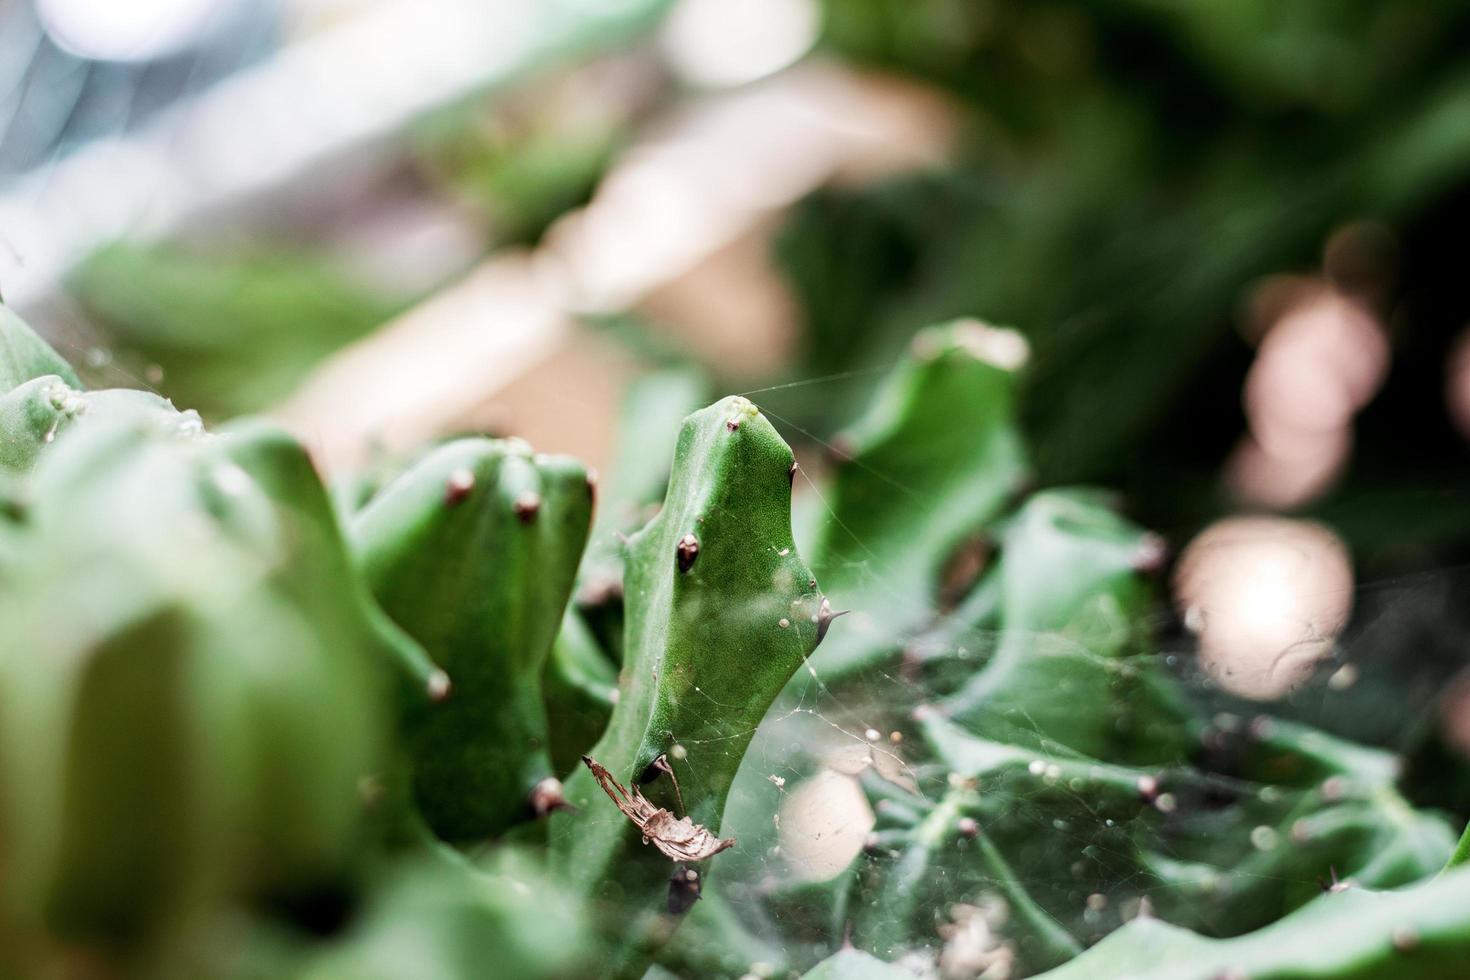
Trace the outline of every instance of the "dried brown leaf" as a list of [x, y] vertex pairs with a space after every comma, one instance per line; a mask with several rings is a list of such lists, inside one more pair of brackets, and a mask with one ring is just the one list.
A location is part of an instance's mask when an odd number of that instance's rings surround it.
[[670, 811], [655, 806], [645, 798], [635, 786], [631, 792], [616, 780], [607, 769], [588, 756], [582, 756], [583, 760], [601, 787], [622, 813], [640, 829], [645, 843], [652, 843], [663, 855], [676, 862], [696, 862], [706, 859], [736, 843], [735, 839], [719, 839], [705, 827], [694, 823], [687, 817], [675, 817]]

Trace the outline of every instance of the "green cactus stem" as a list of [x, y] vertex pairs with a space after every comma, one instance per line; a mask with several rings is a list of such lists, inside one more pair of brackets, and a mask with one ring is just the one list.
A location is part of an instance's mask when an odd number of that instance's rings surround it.
[[597, 974], [596, 946], [577, 897], [547, 873], [534, 853], [503, 845], [478, 863], [452, 853], [421, 856], [388, 867], [360, 919], [344, 937], [312, 956], [307, 964], [290, 974], [298, 980], [338, 980], [349, 977], [370, 980], [469, 980], [480, 976], [553, 980]]
[[386, 723], [375, 657], [356, 631], [333, 633], [312, 623], [341, 585], [317, 579], [314, 607], [289, 582], [290, 570], [314, 564], [288, 513], [229, 456], [230, 439], [166, 438], [137, 418], [99, 419], [49, 448], [35, 467], [20, 550], [27, 571], [0, 595], [7, 642], [0, 654], [0, 844], [9, 899], [58, 937], [136, 955], [202, 903], [230, 897], [301, 894], [337, 879], [356, 858], [364, 827], [359, 788], [382, 764]]
[[1470, 827], [1467, 827], [1459, 839], [1454, 850], [1446, 864], [1446, 869], [1456, 868], [1470, 860]]
[[[729, 788], [753, 733], [780, 690], [816, 646], [824, 601], [813, 576], [796, 551], [790, 521], [792, 452], [756, 407], [742, 397], [729, 397], [688, 417], [680, 433], [668, 492], [659, 514], [628, 541], [624, 591], [627, 605], [626, 655], [609, 729], [590, 753], [620, 781], [647, 782], [641, 789], [657, 805], [717, 833]], [[665, 938], [676, 917], [666, 912], [672, 863], [640, 840], [640, 830], [615, 810], [589, 772], [580, 771], [568, 781], [567, 796], [579, 810], [554, 817], [552, 830], [558, 866], [597, 899], [613, 929], [627, 929], [632, 961]], [[671, 781], [651, 766], [665, 755], [682, 791], [676, 798]]]
[[87, 404], [82, 395], [55, 375], [46, 375], [25, 382], [6, 394], [0, 396], [0, 468], [14, 472], [26, 472], [33, 466], [42, 449], [54, 440], [58, 432], [86, 409]]
[[81, 388], [81, 383], [70, 365], [43, 340], [11, 309], [0, 303], [0, 394], [8, 393], [31, 379], [54, 375], [71, 388]]
[[1307, 977], [1330, 977], [1334, 980], [1375, 980], [1386, 976], [1402, 980], [1446, 980], [1462, 976], [1470, 957], [1470, 870], [1455, 869], [1428, 883], [1396, 892], [1376, 892], [1350, 887], [1332, 890], [1290, 915], [1258, 931], [1232, 939], [1210, 939], [1151, 917], [1138, 917], [1071, 962], [1042, 975], [1047, 980], [1207, 980], [1230, 977], [1270, 980]]
[[812, 565], [839, 607], [856, 611], [841, 637], [826, 645], [813, 664], [828, 683], [861, 669], [897, 649], [931, 622], [946, 563], [952, 554], [996, 516], [1026, 478], [1026, 463], [1015, 426], [1013, 402], [1017, 368], [1025, 357], [1025, 343], [1018, 334], [970, 321], [958, 321], [919, 333], [908, 356], [887, 379], [868, 414], [834, 441], [836, 475], [821, 493], [831, 513], [821, 522], [812, 549]]
[[444, 700], [408, 735], [413, 762], [414, 793], [427, 824], [445, 840], [464, 841], [491, 836], [562, 803], [560, 786], [553, 777], [541, 675], [561, 622], [591, 521], [593, 487], [586, 469], [573, 459], [535, 454], [521, 441], [471, 438], [441, 445], [378, 493], [353, 521], [353, 533], [363, 574], [383, 609], [428, 652], [447, 678]]
[[966, 723], [973, 732], [1009, 742], [1056, 745], [1093, 758], [1125, 762], [1159, 762], [1177, 759], [1193, 737], [1186, 707], [1137, 624], [1149, 592], [1138, 572], [1140, 555], [1155, 547], [1151, 537], [1115, 515], [1094, 492], [1058, 489], [1033, 495], [1009, 522], [1001, 537], [999, 620], [1004, 632], [991, 660], [939, 706], [947, 714]]
[[802, 975], [802, 980], [911, 980], [914, 974], [903, 967], [888, 963], [858, 949], [845, 948], [824, 960]]

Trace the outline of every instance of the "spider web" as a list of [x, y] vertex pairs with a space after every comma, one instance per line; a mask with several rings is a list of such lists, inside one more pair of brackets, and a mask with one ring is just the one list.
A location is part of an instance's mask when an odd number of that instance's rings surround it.
[[[980, 626], [937, 631], [946, 613], [934, 605], [911, 610], [918, 627], [901, 632], [896, 646], [923, 649], [918, 665], [896, 655], [871, 669], [828, 683], [819, 652], [800, 669], [811, 680], [777, 703], [756, 731], [731, 728], [706, 741], [753, 737], [718, 833], [740, 842], [712, 865], [709, 886], [665, 964], [676, 973], [726, 970], [731, 975], [805, 968], [849, 943], [927, 974], [954, 976], [1024, 975], [1037, 969], [1034, 951], [1005, 956], [1029, 928], [1017, 919], [1038, 914], [1084, 949], [1130, 919], [1165, 907], [1192, 928], [1223, 935], [1244, 931], [1238, 913], [1222, 916], [1216, 895], [1265, 896], [1252, 927], [1280, 916], [1338, 880], [1336, 863], [1274, 858], [1294, 846], [1291, 833], [1323, 808], [1317, 787], [1275, 786], [1203, 765], [1193, 749], [1147, 767], [1167, 786], [1128, 815], [1059, 773], [1094, 764], [1055, 740], [1024, 709], [1005, 723], [1033, 760], [961, 789], [973, 797], [946, 827], [938, 815], [954, 798], [956, 775], [927, 747], [915, 721], [915, 709], [938, 701], [991, 660], [1010, 630]], [[1432, 733], [1435, 701], [1458, 659], [1440, 656], [1407, 666], [1385, 640], [1425, 629], [1442, 631], [1449, 595], [1466, 584], [1466, 567], [1447, 567], [1357, 583], [1353, 624], [1309, 681], [1278, 703], [1256, 704], [1220, 691], [1197, 666], [1195, 638], [1162, 599], [1132, 625], [1142, 645], [1111, 663], [1161, 667], [1198, 708], [1203, 738], [1249, 740], [1272, 716], [1376, 743], [1397, 756], [1421, 753]], [[1401, 884], [1442, 861], [1447, 837], [1408, 827], [1404, 840], [1374, 843], [1420, 851], [1421, 867], [1368, 883]], [[929, 845], [918, 875], [898, 886], [912, 895], [905, 920], [883, 928], [903, 867], [927, 829], [943, 833]], [[1098, 657], [1064, 632], [1030, 632], [1024, 640], [1034, 657]], [[822, 479], [804, 457], [797, 495], [829, 520], [841, 521], [822, 496]], [[794, 445], [833, 450], [830, 444], [762, 405], [763, 411]], [[873, 550], [847, 530], [864, 559], [856, 564], [865, 584], [886, 589], [885, 568]], [[1201, 835], [1234, 835], [1218, 850], [1236, 860], [1215, 867], [1202, 860]], [[828, 384], [880, 372], [885, 366], [780, 386]], [[913, 496], [901, 473], [874, 473], [901, 495]], [[1212, 820], [1208, 811], [1234, 800], [1242, 812], [1231, 820]], [[1175, 825], [1192, 808], [1204, 814], [1182, 841]], [[1007, 874], [997, 874], [981, 855], [986, 846], [1000, 851]], [[718, 935], [725, 958], [703, 958], [699, 947]], [[983, 955], [965, 960], [956, 948], [967, 935]], [[1394, 705], [1389, 718], [1363, 705]], [[1016, 908], [1018, 889], [1035, 908]], [[1318, 640], [1303, 622], [1303, 643]], [[1402, 718], [1432, 719], [1405, 728]]]

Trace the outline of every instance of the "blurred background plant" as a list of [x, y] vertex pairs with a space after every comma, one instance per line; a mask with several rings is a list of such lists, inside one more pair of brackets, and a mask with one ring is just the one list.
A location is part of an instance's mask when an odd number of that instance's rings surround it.
[[[1464, 286], [1462, 230], [1470, 216], [1470, 11], [1454, 3], [1095, 0], [562, 0], [534, 4], [456, 0], [148, 0], [0, 1], [0, 290], [94, 382], [152, 388], [212, 420], [265, 411], [287, 422], [331, 474], [356, 474], [453, 431], [507, 432], [614, 469], [613, 480], [647, 480], [648, 463], [616, 466], [640, 431], [613, 432], [618, 406], [650, 371], [676, 369], [698, 392], [749, 391], [816, 475], [849, 448], [841, 427], [862, 412], [921, 326], [966, 315], [1016, 327], [1031, 351], [1018, 402], [1036, 486], [1086, 482], [1115, 489], [1118, 508], [1179, 550], [1212, 524], [1174, 571], [1175, 610], [1148, 614], [1165, 652], [1207, 667], [1239, 650], [1317, 644], [1288, 691], [1225, 685], [1220, 710], [1248, 716], [1252, 698], [1280, 697], [1275, 714], [1404, 756], [1408, 800], [1470, 818], [1467, 555], [1470, 551], [1470, 291]], [[1214, 524], [1238, 511], [1292, 518], [1291, 524]], [[641, 522], [600, 514], [597, 541]], [[898, 486], [913, 482], [902, 459], [881, 466]], [[1248, 617], [1295, 624], [1280, 636]], [[618, 499], [658, 500], [657, 486]]]

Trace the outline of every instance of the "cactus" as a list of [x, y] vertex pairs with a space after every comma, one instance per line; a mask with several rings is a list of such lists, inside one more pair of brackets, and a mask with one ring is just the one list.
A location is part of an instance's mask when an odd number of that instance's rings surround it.
[[913, 975], [911, 971], [892, 965], [856, 949], [846, 948], [829, 957], [803, 974], [803, 980], [909, 980]]
[[85, 391], [70, 385], [59, 375], [46, 375], [26, 381], [0, 397], [0, 469], [23, 473], [33, 466], [43, 448], [53, 442], [59, 433], [91, 418], [101, 418], [112, 422], [131, 417], [165, 434], [193, 435], [202, 431], [202, 423], [196, 412], [178, 412], [168, 401], [149, 392], [126, 390]]
[[[0, 659], [0, 832], [7, 908], [25, 936], [42, 929], [137, 964], [156, 961], [160, 944], [213, 902], [246, 895], [287, 908], [347, 885], [368, 832], [360, 792], [385, 771], [388, 687], [424, 698], [423, 654], [386, 621], [356, 577], [325, 492], [300, 445], [269, 425], [244, 425], [207, 438], [195, 417], [144, 391], [82, 392], [55, 373], [20, 384], [15, 390], [61, 389], [68, 418], [38, 438], [14, 483], [3, 547], [14, 574], [0, 573], [0, 616], [6, 639]], [[22, 971], [38, 970], [37, 951], [19, 944]]]
[[292, 975], [299, 980], [335, 980], [349, 976], [361, 980], [467, 980], [472, 977], [559, 978], [591, 974], [595, 949], [579, 901], [545, 871], [534, 854], [503, 846], [481, 865], [455, 856], [438, 855], [401, 862], [384, 871], [382, 884], [352, 930], [325, 950], [312, 951]]
[[1027, 354], [1020, 335], [969, 321], [958, 321], [918, 334], [908, 356], [887, 379], [867, 415], [832, 441], [836, 476], [821, 494], [831, 513], [821, 521], [811, 550], [813, 566], [839, 608], [856, 610], [853, 619], [816, 660], [816, 668], [827, 683], [867, 667], [928, 625], [935, 587], [952, 555], [996, 516], [1026, 476], [1026, 464], [1013, 421], [1014, 372]]
[[1396, 892], [1374, 892], [1358, 888], [1341, 888], [1323, 895], [1282, 920], [1245, 936], [1225, 940], [1205, 938], [1150, 916], [1137, 918], [1067, 965], [1044, 974], [1047, 980], [1122, 976], [1139, 980], [1235, 977], [1271, 980], [1308, 976], [1358, 980], [1390, 976], [1407, 980], [1442, 980], [1462, 976], [1470, 945], [1470, 870], [1456, 869], [1426, 884]]
[[7, 393], [31, 380], [53, 375], [71, 388], [81, 388], [81, 383], [70, 365], [60, 356], [10, 309], [0, 302], [0, 393]]
[[[925, 332], [851, 439], [813, 531], [815, 565], [857, 614], [817, 649], [837, 614], [792, 540], [793, 453], [754, 404], [731, 396], [683, 421], [662, 509], [623, 544], [614, 535], [665, 481], [646, 441], [617, 483], [620, 506], [584, 560], [594, 494], [585, 468], [510, 440], [458, 439], [432, 449], [367, 498], [329, 497], [299, 442], [259, 421], [206, 433], [196, 417], [147, 392], [84, 391], [62, 362], [7, 312], [0, 322], [0, 973], [66, 976], [80, 956], [110, 976], [219, 976], [228, 980], [587, 975], [717, 975], [904, 976], [914, 964], [942, 975], [1157, 976], [1453, 976], [1470, 949], [1464, 868], [1415, 884], [1470, 852], [1438, 814], [1414, 809], [1398, 789], [1398, 759], [1289, 720], [1232, 715], [1156, 651], [1148, 617], [1160, 546], [1093, 490], [1051, 489], [1016, 498], [1024, 467], [1011, 409], [1016, 338], [968, 323]], [[805, 806], [848, 849], [814, 873], [787, 844]], [[594, 603], [567, 607], [580, 566], [581, 582], [619, 581]], [[837, 791], [845, 808], [822, 811], [821, 788]]]
[[285, 897], [327, 884], [351, 861], [361, 819], [358, 786], [379, 767], [384, 721], [370, 653], [349, 634], [329, 644], [314, 630], [312, 608], [290, 600], [292, 567], [302, 558], [289, 516], [229, 457], [230, 440], [163, 439], [137, 419], [97, 422], [59, 441], [36, 466], [20, 549], [27, 576], [11, 578], [1, 601], [8, 639], [0, 665], [0, 741], [6, 881], [10, 899], [59, 936], [142, 955], [158, 936], [211, 897], [242, 893]]
[[[1031, 498], [1005, 524], [998, 561], [1000, 642], [986, 665], [894, 727], [907, 735], [899, 752], [921, 778], [911, 791], [871, 769], [862, 778], [877, 818], [867, 847], [847, 872], [817, 885], [796, 880], [762, 896], [776, 921], [794, 904], [828, 907], [827, 944], [848, 935], [858, 948], [890, 960], [915, 952], [940, 955], [941, 913], [990, 895], [1010, 911], [992, 930], [1024, 973], [1062, 964], [1148, 901], [1158, 915], [1193, 928], [1230, 936], [1258, 928], [1310, 900], [1331, 869], [1366, 886], [1391, 887], [1431, 874], [1449, 854], [1454, 839], [1440, 817], [1413, 811], [1395, 789], [1396, 761], [1386, 753], [1351, 745], [1297, 724], [1202, 716], [1133, 629], [1141, 583], [1132, 565], [1147, 539], [1110, 514], [1096, 496], [1051, 491]], [[759, 853], [770, 843], [768, 814], [781, 804], [781, 793], [764, 793], [765, 774], [742, 775], [743, 815], [725, 829], [754, 842]], [[766, 744], [813, 741], [800, 714], [772, 730]]]
[[443, 702], [409, 733], [415, 798], [429, 827], [447, 840], [462, 841], [497, 835], [521, 819], [543, 815], [564, 801], [552, 769], [541, 677], [568, 598], [591, 520], [593, 485], [584, 466], [567, 458], [536, 455], [522, 442], [464, 439], [441, 446], [383, 489], [354, 519], [353, 532], [362, 572], [385, 611], [425, 649], [444, 673]]
[[990, 660], [937, 706], [943, 713], [966, 723], [970, 730], [1015, 742], [1055, 746], [1095, 758], [1145, 762], [1175, 759], [1192, 734], [1178, 693], [1163, 672], [1163, 663], [1144, 646], [1137, 627], [1148, 593], [1137, 572], [1140, 555], [1154, 547], [1152, 540], [1110, 512], [1095, 495], [1074, 491], [1047, 491], [1031, 496], [1010, 519], [1001, 539], [998, 621], [1002, 636]]
[[85, 404], [72, 388], [57, 375], [46, 375], [23, 383], [0, 397], [0, 469], [24, 473], [32, 467], [42, 448], [55, 437], [56, 433], [82, 411]]
[[[617, 700], [607, 732], [589, 754], [621, 781], [638, 781], [658, 805], [717, 831], [729, 789], [750, 738], [772, 701], [817, 643], [829, 610], [794, 545], [789, 521], [793, 453], [753, 404], [732, 396], [688, 417], [679, 436], [668, 494], [658, 515], [628, 541], [624, 592], [628, 608], [626, 651]], [[588, 770], [571, 778], [566, 793], [579, 811], [555, 816], [552, 829], [559, 867], [605, 906], [617, 906], [618, 917], [635, 921], [629, 932], [635, 962], [640, 944], [656, 945], [670, 926], [663, 918], [672, 867], [668, 859], [640, 842], [640, 829], [615, 814]], [[666, 756], [680, 793], [653, 766]]]
[[[1389, 754], [1346, 743], [1301, 725], [1211, 713], [1153, 648], [1146, 626], [1151, 590], [1146, 575], [1159, 564], [1161, 543], [1115, 515], [1106, 497], [1090, 490], [1048, 490], [953, 527], [927, 567], [938, 570], [954, 543], [983, 532], [993, 551], [969, 590], [945, 604], [941, 575], [915, 576], [913, 606], [941, 612], [904, 620], [883, 596], [877, 621], [905, 628], [847, 638], [835, 662], [826, 646], [812, 660], [820, 678], [842, 688], [831, 697], [795, 681], [804, 704], [816, 695], [833, 722], [904, 736], [898, 748], [872, 746], [860, 780], [876, 820], [865, 849], [841, 872], [813, 882], [793, 863], [785, 876], [764, 857], [780, 842], [770, 820], [806, 777], [836, 766], [819, 748], [827, 722], [813, 724], [807, 711], [784, 712], [769, 720], [739, 777], [724, 831], [745, 841], [754, 860], [732, 855], [720, 888], [733, 901], [762, 908], [799, 962], [847, 937], [858, 948], [887, 959], [942, 954], [941, 931], [960, 928], [944, 918], [950, 907], [985, 899], [1007, 910], [986, 928], [1022, 974], [1063, 964], [1135, 912], [1143, 900], [1168, 920], [1220, 935], [1246, 934], [1310, 901], [1332, 870], [1368, 887], [1393, 887], [1430, 875], [1447, 856], [1454, 841], [1441, 817], [1414, 811], [1397, 791], [1398, 765]], [[844, 501], [844, 484], [902, 483], [927, 477], [922, 460], [865, 475], [843, 466], [823, 493], [832, 510], [820, 541], [836, 540], [862, 518]], [[904, 388], [907, 418], [933, 417], [955, 393]], [[905, 701], [917, 690], [931, 698], [906, 719], [884, 700], [861, 700], [875, 677]], [[925, 523], [892, 492], [881, 520]], [[869, 668], [902, 652], [901, 681]], [[915, 342], [920, 349], [945, 350], [943, 332]], [[976, 401], [990, 377], [968, 374]], [[923, 362], [909, 362], [895, 372], [907, 379]], [[781, 759], [779, 782], [764, 760]], [[788, 745], [813, 746], [809, 755], [785, 749]]]

